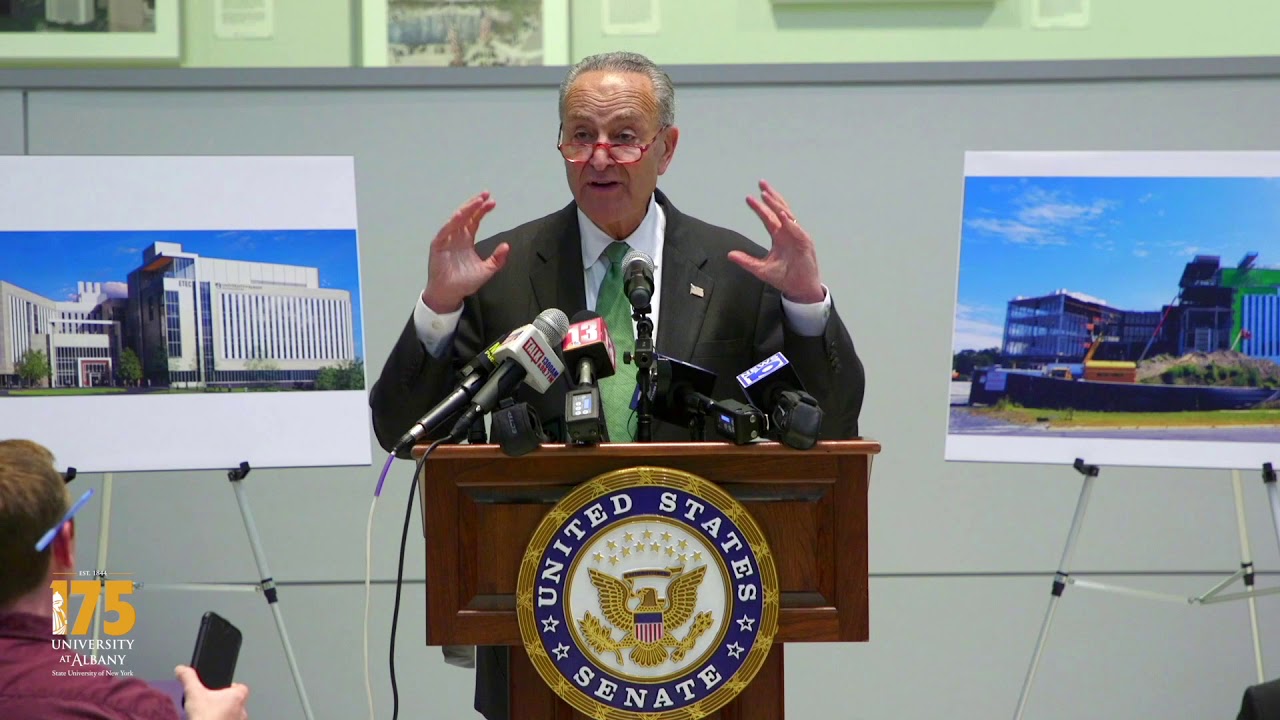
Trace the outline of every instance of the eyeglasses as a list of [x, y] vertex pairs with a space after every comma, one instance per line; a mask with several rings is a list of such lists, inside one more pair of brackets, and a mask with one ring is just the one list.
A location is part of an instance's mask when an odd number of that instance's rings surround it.
[[593, 156], [596, 148], [602, 147], [616, 164], [631, 164], [639, 161], [643, 155], [657, 140], [668, 126], [663, 125], [657, 132], [652, 140], [646, 144], [597, 142], [593, 143], [567, 143], [563, 142], [557, 145], [558, 150], [567, 161], [574, 163], [583, 163], [589, 161]]

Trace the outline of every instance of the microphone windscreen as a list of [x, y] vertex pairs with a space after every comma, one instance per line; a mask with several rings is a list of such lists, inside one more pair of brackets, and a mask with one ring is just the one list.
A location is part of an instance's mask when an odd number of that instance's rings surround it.
[[647, 273], [651, 278], [655, 267], [652, 258], [647, 254], [640, 250], [632, 249], [624, 257], [621, 263], [623, 268], [630, 266], [633, 261], [639, 261], [647, 271]]
[[569, 319], [563, 311], [555, 308], [550, 308], [540, 313], [532, 323], [535, 328], [539, 330], [550, 344], [558, 347], [562, 342], [569, 327]]

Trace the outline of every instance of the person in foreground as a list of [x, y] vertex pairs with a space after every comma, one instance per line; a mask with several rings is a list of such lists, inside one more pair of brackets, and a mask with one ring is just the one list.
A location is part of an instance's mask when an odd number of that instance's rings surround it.
[[[553, 213], [475, 244], [480, 223], [497, 202], [485, 191], [461, 205], [430, 244], [426, 286], [370, 394], [374, 429], [381, 445], [390, 452], [399, 437], [453, 388], [455, 370], [511, 330], [528, 323], [542, 310], [556, 307], [570, 316], [585, 309], [600, 312], [618, 349], [619, 372], [601, 382], [610, 439], [616, 442], [634, 439], [635, 419], [625, 404], [635, 386], [634, 367], [621, 364], [622, 352], [634, 346], [634, 325], [618, 284], [619, 260], [632, 248], [650, 255], [656, 265], [652, 315], [656, 352], [716, 372], [715, 399], [738, 399], [736, 375], [775, 353], [783, 352], [824, 412], [822, 439], [856, 438], [865, 385], [862, 363], [820, 277], [815, 246], [780, 193], [762, 180], [759, 195], [745, 198], [771, 240], [768, 251], [739, 234], [683, 214], [656, 185], [670, 166], [681, 136], [675, 121], [674, 88], [667, 74], [642, 55], [618, 52], [590, 57], [573, 66], [561, 85], [559, 148], [573, 202]], [[480, 648], [477, 655], [476, 709], [491, 720], [507, 719], [506, 648]], [[566, 381], [562, 378], [542, 396], [522, 387], [515, 398], [533, 406], [552, 441], [564, 441], [562, 417]], [[689, 438], [687, 429], [659, 423], [654, 425], [653, 440], [676, 441]], [[609, 392], [609, 383], [622, 383], [621, 392]]]
[[[55, 616], [51, 582], [75, 573], [75, 520], [61, 524], [48, 548], [38, 553], [34, 547], [45, 532], [59, 524], [70, 506], [70, 497], [61, 473], [54, 468], [52, 454], [44, 447], [26, 440], [0, 440], [0, 717], [9, 720], [57, 720], [64, 718], [104, 720], [177, 720], [181, 716], [171, 697], [139, 680], [92, 671], [93, 665], [71, 665], [52, 643]], [[180, 666], [174, 669], [185, 690], [185, 710], [190, 720], [243, 720], [249, 688], [238, 683], [220, 691], [204, 688], [192, 667]]]

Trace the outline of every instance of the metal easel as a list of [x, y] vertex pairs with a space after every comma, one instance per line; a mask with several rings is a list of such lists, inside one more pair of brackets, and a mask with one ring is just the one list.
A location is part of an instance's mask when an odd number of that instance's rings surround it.
[[[1247, 530], [1239, 470], [1231, 470], [1242, 560], [1239, 569], [1201, 595], [1189, 597], [1131, 588], [1072, 577], [1068, 571], [1083, 521], [1094, 482], [1100, 472], [1099, 466], [1086, 464], [1083, 459], [1077, 458], [1072, 465], [1084, 478], [1062, 557], [1052, 584], [1050, 602], [1033, 653], [1014, 716], [1015, 720], [1021, 720], [1041, 657], [1051, 629], [1057, 604], [1068, 585], [1155, 600], [1194, 605], [1204, 605], [1242, 599], [1248, 599], [1258, 683], [1265, 680], [1256, 606], [1256, 597], [1280, 593], [1280, 588], [1255, 589], [1255, 576]], [[1262, 475], [1270, 501], [1273, 524], [1280, 544], [1280, 491], [1277, 487], [1277, 475], [1271, 463], [1264, 463]], [[1245, 590], [1228, 594], [1223, 591], [1237, 580], [1242, 580]]]

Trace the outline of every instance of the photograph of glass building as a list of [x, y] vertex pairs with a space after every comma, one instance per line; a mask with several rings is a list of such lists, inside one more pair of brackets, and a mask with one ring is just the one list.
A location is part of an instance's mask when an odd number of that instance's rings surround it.
[[[0, 276], [0, 388], [118, 388], [195, 390], [202, 389], [361, 389], [363, 381], [352, 292], [346, 288], [322, 287], [319, 267], [210, 257], [187, 251], [180, 242], [156, 241], [145, 247], [125, 282], [79, 282], [68, 300], [56, 300], [26, 289], [8, 278]], [[334, 373], [346, 373], [335, 382]]]
[[207, 258], [184, 251], [178, 243], [155, 243], [144, 252], [143, 265], [128, 276], [129, 346], [138, 348], [145, 367], [164, 364], [171, 386], [196, 387], [261, 382], [314, 383], [321, 368], [355, 359], [351, 296], [346, 290], [320, 288], [318, 268], [311, 267]]
[[1157, 310], [1125, 310], [1109, 306], [1105, 301], [1065, 290], [1038, 297], [1018, 297], [1008, 302], [1000, 357], [1025, 364], [1081, 361], [1101, 333], [1107, 340], [1098, 346], [1098, 358], [1138, 361], [1160, 354], [1181, 356], [1192, 352], [1209, 353], [1222, 350], [1237, 350], [1251, 357], [1280, 362], [1280, 269], [1257, 266], [1258, 253], [1250, 251], [1233, 267], [1224, 267], [1219, 256], [1198, 255], [1186, 264], [1176, 286], [1175, 301]]

